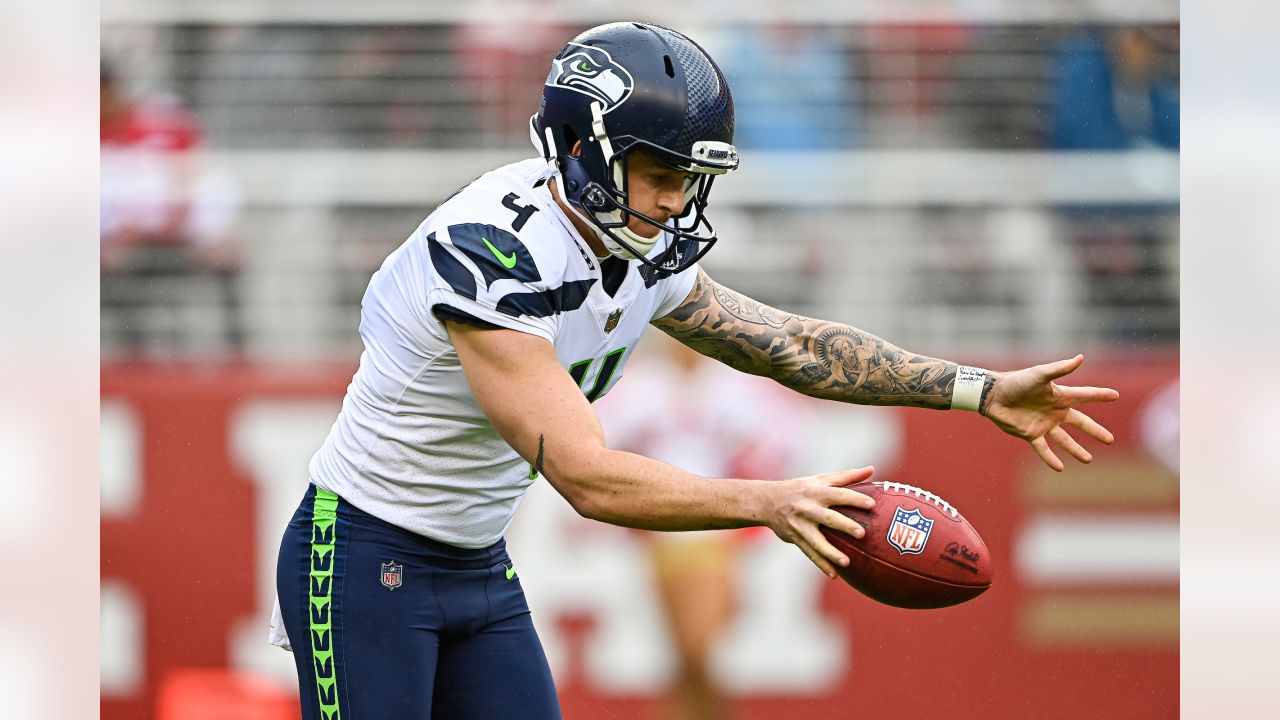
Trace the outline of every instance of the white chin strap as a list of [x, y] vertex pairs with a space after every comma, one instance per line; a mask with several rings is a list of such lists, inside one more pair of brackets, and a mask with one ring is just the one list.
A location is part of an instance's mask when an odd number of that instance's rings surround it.
[[[538, 136], [536, 130], [536, 114], [530, 118], [530, 131], [531, 141], [543, 154], [551, 170], [558, 178], [561, 174], [556, 159], [558, 153], [553, 132], [549, 127], [544, 129], [545, 143]], [[596, 228], [585, 216], [581, 210], [569, 202], [564, 202], [565, 206], [582, 221], [591, 227], [605, 248], [611, 255], [626, 260], [638, 259], [636, 255], [622, 246], [607, 234]], [[614, 154], [611, 143], [604, 127], [601, 103], [593, 102], [591, 106], [593, 139], [599, 142], [607, 165]], [[613, 230], [635, 249], [640, 255], [647, 256], [656, 245], [663, 233], [659, 232], [652, 238], [647, 238], [636, 233], [624, 226]], [[623, 211], [593, 213], [602, 224], [615, 224], [621, 221]]]
[[[652, 238], [646, 238], [634, 232], [627, 227], [612, 230], [642, 255], [647, 256], [662, 236], [661, 231]], [[637, 257], [607, 235], [597, 229], [596, 234], [611, 255], [627, 260], [637, 259]], [[615, 222], [619, 219], [621, 213], [598, 213], [596, 217], [606, 218]]]
[[[638, 259], [636, 255], [626, 249], [608, 235], [594, 226], [577, 207], [571, 203], [565, 202], [566, 206], [585, 223], [590, 226], [607, 251], [613, 256], [626, 260]], [[611, 230], [621, 237], [642, 255], [647, 256], [662, 236], [661, 231], [652, 238], [646, 238], [634, 232], [627, 227], [622, 227]], [[605, 223], [620, 221], [621, 211], [616, 211], [612, 213], [595, 213], [596, 217]]]
[[[579, 208], [572, 203], [566, 201], [564, 205], [585, 224], [590, 226], [607, 251], [613, 256], [626, 260], [638, 259], [637, 257], [606, 234], [595, 227]], [[626, 227], [612, 229], [642, 255], [647, 256], [662, 236], [662, 232], [657, 233], [653, 238], [646, 238], [632, 231]], [[611, 213], [595, 213], [596, 217], [603, 223], [615, 223], [621, 221], [621, 211], [615, 211]], [[550, 165], [556, 177], [563, 181], [558, 168], [552, 160]]]

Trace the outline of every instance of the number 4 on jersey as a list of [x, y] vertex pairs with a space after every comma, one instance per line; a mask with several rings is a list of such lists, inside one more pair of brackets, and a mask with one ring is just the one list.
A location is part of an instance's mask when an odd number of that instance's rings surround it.
[[514, 231], [519, 232], [523, 227], [531, 216], [540, 209], [532, 204], [523, 206], [516, 203], [518, 196], [514, 193], [509, 193], [502, 199], [502, 205], [516, 213], [516, 217], [512, 222], [512, 227]]

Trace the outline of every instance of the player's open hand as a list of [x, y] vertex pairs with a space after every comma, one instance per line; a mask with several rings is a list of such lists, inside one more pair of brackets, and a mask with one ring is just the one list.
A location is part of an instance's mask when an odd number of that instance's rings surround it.
[[858, 523], [831, 508], [835, 506], [849, 506], [870, 509], [876, 503], [869, 497], [844, 486], [870, 479], [875, 468], [869, 467], [786, 480], [767, 484], [772, 494], [767, 524], [782, 541], [794, 544], [828, 577], [836, 577], [835, 565], [848, 566], [849, 558], [830, 543], [818, 528], [821, 524], [861, 539], [865, 531]]
[[1084, 363], [1084, 355], [1078, 355], [1073, 358], [1006, 373], [1000, 375], [991, 391], [991, 398], [983, 412], [1004, 432], [1027, 440], [1046, 464], [1056, 471], [1063, 471], [1065, 466], [1050, 447], [1049, 439], [1083, 464], [1091, 462], [1093, 456], [1062, 427], [1068, 425], [1105, 444], [1113, 443], [1115, 437], [1104, 427], [1076, 408], [1080, 404], [1115, 401], [1119, 396], [1115, 389], [1059, 385], [1054, 382], [1079, 368]]

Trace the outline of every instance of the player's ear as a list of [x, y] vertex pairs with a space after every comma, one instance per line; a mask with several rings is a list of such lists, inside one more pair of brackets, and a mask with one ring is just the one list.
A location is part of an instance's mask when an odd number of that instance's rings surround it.
[[582, 148], [582, 144], [581, 140], [576, 140], [571, 150], [571, 155], [578, 158], [581, 154]]

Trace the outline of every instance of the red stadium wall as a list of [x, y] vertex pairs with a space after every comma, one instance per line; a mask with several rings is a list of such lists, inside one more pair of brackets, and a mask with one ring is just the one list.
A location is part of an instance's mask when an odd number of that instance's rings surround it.
[[[1177, 521], [1177, 476], [1157, 463], [1141, 442], [1140, 428], [1156, 394], [1177, 377], [1176, 360], [1089, 361], [1078, 383], [1112, 385], [1122, 392], [1122, 401], [1093, 413], [1119, 438], [1116, 447], [1099, 449], [1092, 466], [1074, 466], [1062, 477], [1040, 468], [1029, 448], [994, 431], [978, 416], [897, 410], [904, 443], [893, 465], [879, 467], [878, 477], [925, 485], [961, 509], [986, 540], [998, 572], [993, 589], [969, 604], [937, 611], [906, 611], [876, 605], [836, 581], [824, 584], [816, 607], [851, 640], [850, 662], [836, 674], [841, 679], [818, 694], [740, 695], [736, 702], [743, 720], [802, 717], [1095, 718], [1174, 718], [1178, 693], [1177, 574], [1125, 571], [1123, 560]], [[101, 573], [104, 581], [128, 588], [140, 615], [137, 679], [102, 695], [102, 717], [108, 720], [156, 718], [158, 692], [173, 670], [235, 666], [234, 628], [262, 611], [261, 562], [274, 566], [273, 537], [260, 537], [260, 486], [233, 447], [245, 404], [266, 399], [313, 409], [316, 401], [336, 407], [350, 374], [347, 368], [303, 373], [246, 368], [103, 367], [103, 407], [124, 408], [136, 433], [137, 458], [123, 502], [103, 502]], [[588, 683], [578, 660], [558, 677], [566, 718], [654, 718], [659, 706], [653, 698], [609, 694]], [[590, 631], [591, 617], [559, 619], [573, 643]], [[1058, 541], [1074, 532], [1105, 540], [1077, 546]], [[301, 493], [306, 463], [283, 480]], [[332, 422], [329, 414], [307, 416], [312, 423]]]

